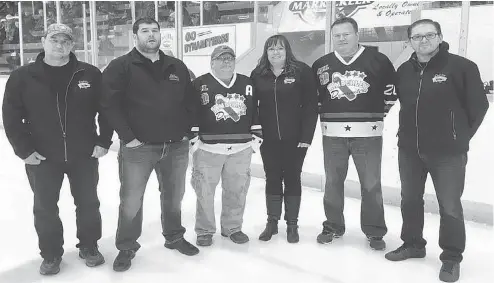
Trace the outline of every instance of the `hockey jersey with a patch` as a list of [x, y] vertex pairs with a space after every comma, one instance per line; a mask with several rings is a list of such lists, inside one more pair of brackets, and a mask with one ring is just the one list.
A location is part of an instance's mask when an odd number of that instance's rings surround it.
[[347, 62], [335, 51], [318, 59], [313, 65], [313, 70], [319, 79], [318, 83], [321, 127], [323, 135], [337, 137], [362, 137], [381, 136], [383, 129], [383, 119], [397, 99], [395, 88], [396, 74], [394, 67], [387, 56], [375, 50], [361, 46], [356, 54]]
[[253, 84], [249, 77], [239, 74], [234, 75], [229, 85], [227, 85], [211, 73], [207, 73], [194, 80], [193, 84], [200, 99], [200, 105], [197, 116], [196, 127], [192, 127], [192, 132], [199, 132], [199, 139], [206, 144], [234, 144], [247, 143], [253, 140], [252, 132], [262, 129], [258, 122], [257, 105], [254, 105], [253, 96]]

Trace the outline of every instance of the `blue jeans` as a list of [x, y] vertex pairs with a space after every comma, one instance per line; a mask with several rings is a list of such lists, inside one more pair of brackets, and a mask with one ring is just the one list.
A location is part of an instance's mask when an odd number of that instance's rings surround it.
[[367, 237], [383, 237], [387, 232], [387, 228], [385, 224], [381, 182], [382, 137], [359, 137], [355, 138], [323, 136], [323, 144], [325, 171], [326, 177], [324, 200], [324, 207], [327, 220], [323, 224], [324, 230], [343, 235], [345, 231], [345, 222], [343, 213], [344, 205], [344, 182], [347, 176], [349, 157], [352, 156], [357, 170], [361, 187], [361, 196], [362, 196], [360, 217], [361, 225], [361, 229]]
[[439, 245], [443, 250], [439, 259], [461, 262], [465, 246], [465, 228], [461, 198], [464, 188], [467, 153], [445, 156], [440, 156], [420, 153], [420, 157], [417, 151], [412, 149], [408, 150], [400, 148], [398, 157], [399, 161], [399, 169], [402, 189], [401, 194], [401, 209], [403, 221], [401, 237], [405, 245], [423, 248], [426, 244], [423, 234], [424, 220], [424, 202], [423, 198], [427, 174], [430, 173], [435, 189], [440, 211]]
[[188, 162], [189, 142], [185, 140], [179, 142], [159, 144], [144, 144], [134, 148], [128, 148], [121, 142], [119, 153], [119, 175], [121, 184], [120, 191], [120, 201], [118, 227], [116, 237], [116, 247], [120, 250], [132, 250], [136, 251], [141, 247], [137, 241], [142, 232], [143, 200], [145, 189], [151, 173], [154, 169], [160, 182], [161, 218], [163, 235], [168, 243], [172, 243], [182, 239], [186, 229], [181, 224], [181, 205], [185, 190], [185, 178]]

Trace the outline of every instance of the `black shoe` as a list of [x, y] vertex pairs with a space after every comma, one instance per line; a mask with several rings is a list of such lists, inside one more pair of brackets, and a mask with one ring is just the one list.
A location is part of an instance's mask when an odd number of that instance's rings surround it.
[[213, 242], [214, 241], [212, 239], [213, 235], [207, 234], [205, 235], [198, 235], [197, 237], [196, 244], [199, 246], [211, 246]]
[[94, 267], [103, 264], [105, 261], [103, 256], [99, 251], [97, 246], [93, 246], [95, 247], [86, 248], [84, 247], [79, 249], [79, 257], [85, 260], [86, 265], [89, 267]]
[[259, 239], [259, 240], [264, 241], [269, 241], [272, 237], [274, 235], [278, 234], [278, 221], [276, 220], [268, 220], [265, 230], [260, 234]]
[[48, 259], [44, 259], [39, 269], [39, 273], [42, 275], [54, 275], [59, 273], [60, 269], [60, 264], [63, 258], [59, 257], [55, 257], [57, 258]]
[[184, 239], [183, 238], [173, 243], [165, 243], [164, 246], [169, 249], [176, 250], [185, 255], [191, 256], [196, 255], [199, 253], [199, 249]]
[[425, 248], [419, 248], [403, 244], [403, 245], [396, 249], [396, 250], [389, 252], [385, 255], [385, 258], [391, 261], [402, 261], [411, 258], [423, 258], [426, 256], [426, 252]]
[[386, 248], [386, 244], [382, 237], [374, 237], [370, 236], [372, 237], [367, 237], [367, 238], [369, 242], [370, 247], [374, 250], [378, 250], [380, 251], [385, 249]]
[[294, 224], [288, 224], [287, 227], [287, 239], [288, 243], [298, 243], [299, 241], [298, 225]]
[[115, 259], [113, 265], [113, 270], [118, 272], [122, 272], [128, 270], [131, 266], [131, 261], [135, 256], [135, 251], [131, 250], [121, 250]]
[[330, 244], [333, 240], [334, 237], [335, 239], [335, 235], [333, 232], [329, 231], [322, 230], [324, 231], [318, 235], [317, 238], [317, 242], [321, 244]]
[[450, 261], [443, 261], [443, 262], [439, 275], [439, 279], [444, 282], [454, 282], [458, 281], [460, 274], [460, 265], [458, 262]]
[[[243, 244], [248, 242], [249, 241], [249, 237], [244, 233], [241, 230], [230, 235], [229, 237], [234, 243], [239, 244]], [[220, 234], [224, 237], [228, 237], [226, 234], [222, 233]]]

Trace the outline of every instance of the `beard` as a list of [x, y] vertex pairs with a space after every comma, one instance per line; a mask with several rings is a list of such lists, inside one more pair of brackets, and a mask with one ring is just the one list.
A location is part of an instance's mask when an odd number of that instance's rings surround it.
[[158, 52], [159, 48], [161, 44], [161, 39], [156, 39], [156, 42], [140, 41], [137, 42], [137, 45], [138, 49], [145, 53], [153, 53]]

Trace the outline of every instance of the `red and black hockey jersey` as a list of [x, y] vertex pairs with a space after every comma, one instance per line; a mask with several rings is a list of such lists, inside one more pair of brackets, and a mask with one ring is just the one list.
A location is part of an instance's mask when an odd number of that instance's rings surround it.
[[196, 127], [191, 128], [193, 132], [198, 132], [200, 140], [204, 143], [209, 144], [229, 144], [246, 143], [253, 140], [252, 133], [262, 130], [258, 120], [258, 114], [257, 105], [254, 105], [253, 96], [253, 84], [249, 77], [239, 74], [234, 74], [229, 86], [217, 78], [211, 73], [207, 73], [194, 80], [193, 84], [200, 99], [200, 105], [196, 119]]
[[345, 137], [358, 137], [381, 136], [383, 128], [383, 119], [397, 99], [395, 88], [396, 74], [394, 67], [387, 56], [375, 50], [361, 46], [357, 53], [347, 62], [335, 51], [318, 59], [312, 67], [319, 80], [318, 85], [319, 95], [321, 128], [324, 136]]

